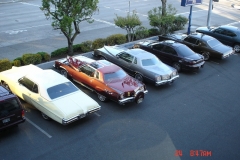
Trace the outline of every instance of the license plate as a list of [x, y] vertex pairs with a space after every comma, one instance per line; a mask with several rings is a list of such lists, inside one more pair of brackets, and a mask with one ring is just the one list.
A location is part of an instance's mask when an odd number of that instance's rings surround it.
[[6, 123], [10, 121], [10, 118], [8, 118], [1, 121], [4, 123]]

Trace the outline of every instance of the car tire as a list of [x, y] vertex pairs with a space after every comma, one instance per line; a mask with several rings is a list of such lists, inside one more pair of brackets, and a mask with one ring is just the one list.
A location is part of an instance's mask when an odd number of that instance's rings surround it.
[[233, 49], [235, 52], [236, 53], [240, 53], [240, 44], [235, 44], [233, 48]]
[[205, 61], [209, 60], [210, 57], [209, 52], [202, 52], [202, 54], [204, 58]]
[[98, 98], [101, 102], [106, 102], [107, 100], [108, 99], [104, 96], [98, 93], [97, 92]]
[[69, 79], [69, 76], [67, 71], [63, 69], [61, 69], [60, 72], [60, 74]]
[[135, 103], [139, 104], [143, 102], [144, 98], [144, 92], [143, 94], [142, 92], [138, 94], [135, 100]]
[[177, 71], [178, 73], [181, 69], [181, 65], [177, 62], [175, 62], [174, 64], [173, 62], [173, 66], [172, 64], [173, 68], [175, 68]]
[[141, 82], [143, 82], [143, 76], [141, 74], [137, 73], [135, 75], [135, 79], [136, 79]]
[[47, 116], [47, 115], [42, 112], [41, 112], [43, 119], [47, 120], [47, 121], [51, 120], [51, 118]]

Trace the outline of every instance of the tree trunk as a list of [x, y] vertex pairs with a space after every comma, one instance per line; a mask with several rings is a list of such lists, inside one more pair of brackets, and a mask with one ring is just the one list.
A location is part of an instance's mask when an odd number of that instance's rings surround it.
[[73, 56], [73, 41], [72, 43], [69, 39], [68, 42], [68, 54], [69, 56]]
[[167, 0], [161, 0], [162, 2], [162, 16], [165, 16], [166, 14], [166, 6]]

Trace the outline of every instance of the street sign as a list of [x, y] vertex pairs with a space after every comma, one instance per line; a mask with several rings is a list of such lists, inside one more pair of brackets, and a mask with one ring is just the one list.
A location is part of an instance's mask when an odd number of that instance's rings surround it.
[[181, 6], [185, 6], [183, 7], [187, 6], [198, 5], [202, 4], [202, 0], [181, 0]]

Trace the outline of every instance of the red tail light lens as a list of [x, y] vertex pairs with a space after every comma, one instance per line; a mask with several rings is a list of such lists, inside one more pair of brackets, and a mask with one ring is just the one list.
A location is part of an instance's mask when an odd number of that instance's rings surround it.
[[26, 116], [25, 115], [24, 110], [22, 110], [22, 117]]

